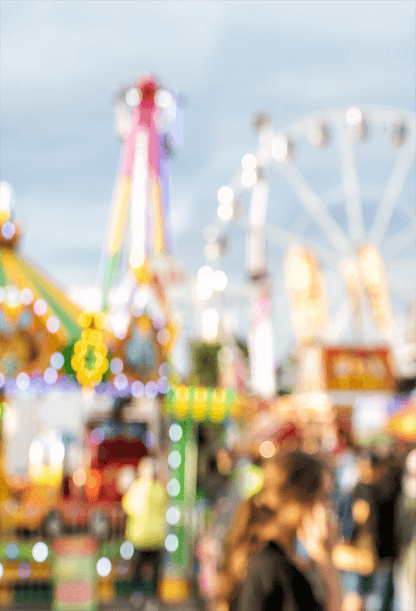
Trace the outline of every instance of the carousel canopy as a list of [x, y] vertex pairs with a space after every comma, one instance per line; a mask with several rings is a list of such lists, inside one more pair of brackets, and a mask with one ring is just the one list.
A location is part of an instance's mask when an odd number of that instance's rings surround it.
[[[74, 341], [81, 333], [78, 319], [81, 312], [64, 294], [60, 289], [32, 264], [17, 252], [20, 230], [18, 223], [10, 221], [10, 217], [0, 219], [0, 374], [6, 378], [15, 377], [20, 373], [31, 374], [42, 374], [49, 368], [61, 369], [63, 365], [63, 357], [56, 354]], [[54, 354], [56, 363], [50, 362]]]

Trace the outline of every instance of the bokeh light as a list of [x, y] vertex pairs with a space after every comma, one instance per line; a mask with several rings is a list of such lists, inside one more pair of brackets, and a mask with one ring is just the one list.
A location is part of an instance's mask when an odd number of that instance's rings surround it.
[[250, 153], [243, 156], [241, 163], [243, 170], [248, 171], [253, 171], [256, 169], [257, 165], [257, 159], [255, 155]]
[[266, 459], [271, 458], [275, 453], [276, 449], [274, 443], [268, 440], [261, 442], [261, 444], [259, 450], [262, 457]]
[[64, 357], [61, 353], [57, 352], [51, 356], [50, 362], [53, 368], [57, 370], [61, 369], [63, 366], [65, 361]]
[[132, 383], [131, 387], [131, 391], [132, 395], [136, 398], [143, 396], [144, 391], [144, 387], [143, 383], [139, 381], [136, 381]]
[[123, 390], [127, 388], [128, 384], [128, 380], [125, 374], [121, 373], [119, 373], [114, 379], [114, 385], [117, 390]]
[[244, 170], [241, 174], [241, 183], [244, 187], [249, 188], [253, 187], [256, 184], [257, 180], [257, 175], [256, 171], [252, 170]]
[[162, 377], [158, 379], [157, 385], [158, 391], [162, 394], [166, 394], [168, 391], [170, 387], [170, 383], [167, 377]]
[[232, 189], [228, 186], [224, 186], [219, 189], [217, 196], [220, 203], [221, 204], [226, 204], [230, 205], [233, 202], [234, 198], [234, 193]]
[[213, 275], [213, 286], [215, 291], [220, 292], [224, 291], [226, 288], [228, 283], [228, 279], [226, 274], [224, 271], [220, 270], [216, 270]]
[[116, 375], [119, 374], [123, 371], [123, 363], [121, 359], [117, 357], [116, 357], [112, 359], [111, 360], [110, 365], [110, 369], [112, 373]]
[[79, 487], [83, 486], [86, 482], [86, 474], [84, 470], [78, 469], [74, 472], [73, 477], [73, 481], [76, 486]]
[[47, 320], [46, 325], [47, 328], [50, 333], [55, 333], [59, 330], [60, 326], [60, 322], [58, 318], [56, 316], [52, 316]]
[[17, 387], [21, 390], [25, 390], [29, 387], [30, 383], [30, 378], [28, 374], [23, 372], [19, 373], [16, 379], [16, 383]]
[[127, 91], [125, 100], [130, 107], [134, 107], [137, 106], [140, 102], [142, 97], [141, 94], [140, 90], [136, 88], [132, 88]]
[[181, 489], [179, 481], [175, 478], [173, 478], [168, 482], [167, 487], [167, 491], [169, 495], [169, 496], [174, 497], [178, 496], [180, 492]]
[[27, 306], [28, 306], [33, 302], [34, 296], [33, 291], [29, 288], [25, 288], [21, 291], [20, 295], [20, 299], [21, 303]]
[[180, 511], [178, 507], [172, 506], [173, 507], [169, 507], [166, 513], [166, 521], [171, 525], [176, 525], [179, 521], [181, 515]]
[[168, 462], [169, 466], [173, 469], [177, 469], [180, 466], [182, 459], [180, 452], [176, 450], [172, 450], [174, 451], [171, 451], [168, 457]]
[[45, 371], [43, 376], [46, 383], [51, 385], [55, 383], [58, 379], [58, 375], [57, 370], [52, 367], [48, 367]]
[[30, 577], [31, 573], [31, 569], [30, 564], [26, 563], [23, 563], [19, 565], [18, 570], [18, 574], [21, 580], [22, 579], [27, 579]]
[[9, 221], [5, 223], [4, 223], [1, 228], [1, 232], [3, 236], [6, 240], [10, 240], [15, 235], [16, 229], [13, 223]]
[[173, 100], [172, 96], [170, 92], [166, 90], [161, 89], [156, 92], [155, 99], [155, 101], [158, 107], [162, 109], [164, 109], [168, 108], [171, 104]]
[[355, 107], [351, 107], [346, 113], [346, 121], [351, 125], [355, 125], [359, 124], [362, 120], [363, 116], [361, 111], [359, 108]]
[[134, 548], [133, 544], [129, 541], [125, 541], [121, 544], [120, 549], [120, 553], [121, 557], [125, 560], [129, 560], [133, 557], [134, 553]]
[[5, 553], [6, 557], [10, 560], [14, 560], [18, 558], [19, 554], [19, 549], [18, 545], [14, 543], [11, 543], [6, 546]]
[[182, 429], [180, 425], [176, 423], [170, 426], [169, 431], [169, 436], [172, 442], [179, 442], [182, 436]]
[[97, 562], [96, 567], [97, 572], [99, 576], [104, 578], [109, 576], [111, 572], [112, 566], [112, 564], [109, 558], [105, 557], [101, 557]]
[[156, 383], [152, 381], [149, 381], [145, 386], [145, 395], [149, 398], [154, 398], [157, 396], [158, 392], [158, 388]]
[[39, 540], [33, 547], [32, 551], [32, 555], [35, 561], [39, 563], [43, 562], [47, 559], [49, 552], [48, 546], [43, 542]]
[[220, 203], [220, 204], [217, 209], [217, 213], [219, 218], [224, 221], [228, 221], [233, 217], [234, 209], [231, 203]]
[[165, 546], [166, 550], [170, 553], [174, 553], [178, 548], [179, 544], [178, 537], [174, 534], [170, 534], [166, 537], [165, 542]]
[[39, 300], [36, 300], [33, 306], [33, 310], [36, 315], [39, 316], [44, 316], [48, 310], [48, 306], [45, 300], [41, 299], [37, 299]]

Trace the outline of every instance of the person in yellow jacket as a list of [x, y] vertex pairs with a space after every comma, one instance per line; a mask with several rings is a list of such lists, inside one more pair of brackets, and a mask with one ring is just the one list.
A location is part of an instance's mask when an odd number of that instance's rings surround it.
[[166, 519], [167, 497], [166, 487], [156, 478], [154, 460], [149, 457], [145, 457], [140, 460], [138, 471], [138, 478], [131, 486], [122, 499], [122, 506], [127, 515], [126, 538], [132, 543], [136, 550], [136, 561], [133, 582], [134, 589], [146, 595], [156, 594], [163, 549], [166, 533]]

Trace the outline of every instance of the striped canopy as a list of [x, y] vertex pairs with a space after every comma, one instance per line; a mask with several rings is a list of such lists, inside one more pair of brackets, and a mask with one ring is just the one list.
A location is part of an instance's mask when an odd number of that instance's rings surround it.
[[53, 354], [60, 351], [79, 337], [81, 332], [78, 320], [81, 311], [45, 275], [12, 248], [0, 246], [0, 372], [6, 377], [15, 377], [19, 372], [32, 373], [40, 373], [50, 366], [50, 359]]

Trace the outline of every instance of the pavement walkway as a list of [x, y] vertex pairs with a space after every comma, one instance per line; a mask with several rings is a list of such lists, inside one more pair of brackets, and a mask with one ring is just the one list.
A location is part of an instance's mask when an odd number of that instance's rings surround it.
[[[199, 611], [199, 607], [195, 604], [191, 603], [184, 605], [182, 604], [178, 606], [156, 605], [151, 601], [147, 604], [148, 605], [139, 611]], [[133, 611], [136, 609], [127, 602], [121, 601], [116, 601], [110, 605], [100, 606], [98, 611]], [[5, 608], [4, 611], [50, 611], [50, 606], [40, 606], [37, 604], [36, 606], [20, 605], [15, 605]]]

